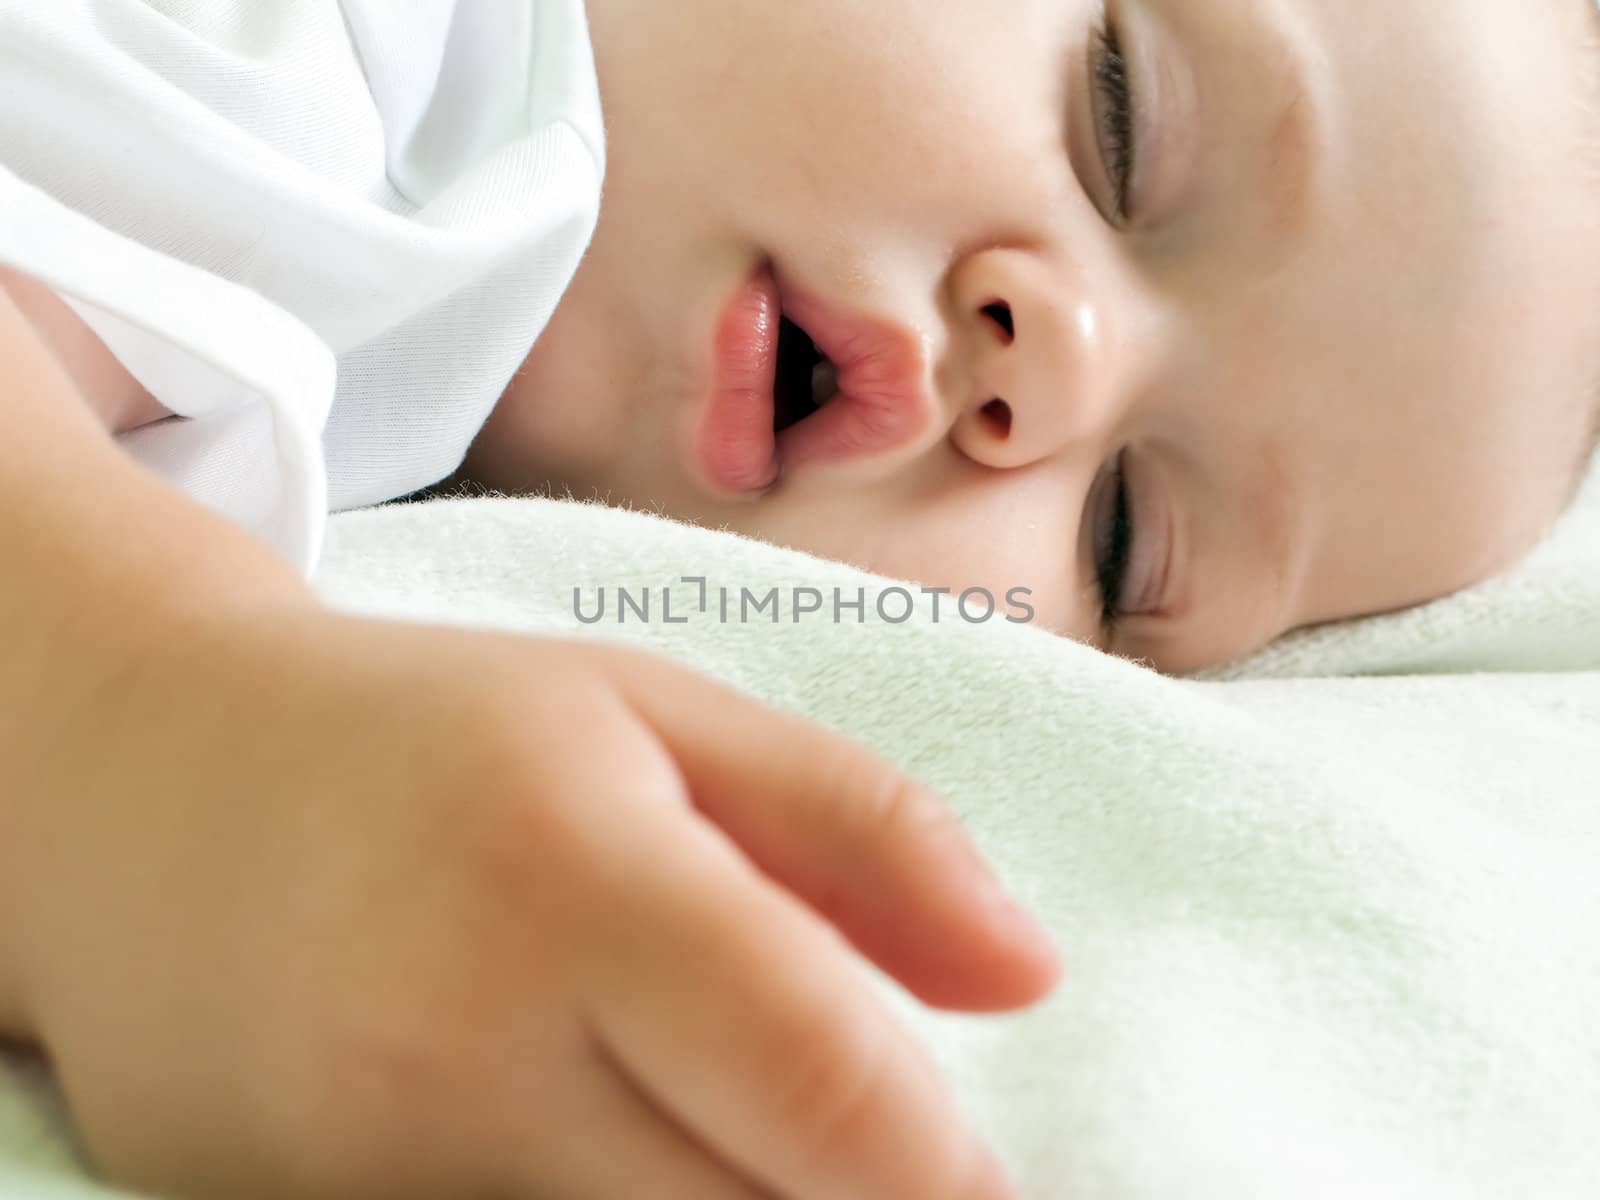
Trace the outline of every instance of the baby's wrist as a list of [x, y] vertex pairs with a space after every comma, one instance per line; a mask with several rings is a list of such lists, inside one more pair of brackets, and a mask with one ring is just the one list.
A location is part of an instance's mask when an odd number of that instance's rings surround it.
[[[216, 780], [187, 778], [182, 760], [164, 753], [185, 704], [196, 702], [243, 713], [249, 708], [249, 683], [217, 668], [232, 644], [266, 638], [279, 617], [296, 621], [325, 611], [291, 594], [281, 606], [269, 600], [243, 616], [222, 612], [203, 623], [182, 612], [147, 614], [118, 644], [116, 652], [97, 655], [94, 663], [72, 663], [77, 703], [36, 704], [12, 723], [11, 736], [0, 739], [0, 935], [0, 1037], [47, 1043], [61, 1005], [71, 1007], [84, 967], [117, 959], [117, 917], [138, 906], [142, 884], [158, 870], [183, 826], [172, 810], [187, 797], [216, 793]], [[63, 675], [70, 655], [61, 653]]]
[[11, 1039], [20, 1040], [30, 1039], [34, 1033], [30, 1022], [25, 1016], [25, 1005], [23, 1001], [20, 980], [8, 951], [0, 949], [0, 1041]]
[[13, 861], [18, 839], [6, 839], [11, 845], [10, 851], [0, 851], [0, 878], [6, 881], [0, 893], [0, 1040], [33, 1040], [38, 1034], [28, 1003], [22, 940], [31, 915], [25, 911], [18, 885], [20, 864]]
[[[42, 1017], [36, 1006], [40, 946], [44, 943], [43, 926], [49, 918], [41, 903], [52, 886], [65, 890], [70, 884], [49, 879], [51, 865], [60, 867], [60, 853], [40, 851], [63, 845], [48, 829], [40, 825], [40, 816], [49, 816], [50, 804], [29, 805], [19, 793], [37, 794], [38, 789], [30, 785], [0, 802], [7, 836], [0, 838], [0, 1040], [37, 1041], [43, 1038]], [[36, 810], [24, 813], [24, 806]]]

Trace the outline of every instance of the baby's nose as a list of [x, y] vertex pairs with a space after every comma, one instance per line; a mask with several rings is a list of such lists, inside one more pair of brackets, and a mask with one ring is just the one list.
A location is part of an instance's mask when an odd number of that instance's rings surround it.
[[947, 401], [955, 412], [952, 439], [962, 452], [977, 462], [1002, 469], [1027, 466], [1101, 432], [1115, 413], [1109, 305], [1098, 299], [1081, 271], [1063, 272], [1023, 249], [994, 248], [971, 255], [955, 267], [950, 282], [954, 311], [951, 351], [958, 361], [946, 364]]

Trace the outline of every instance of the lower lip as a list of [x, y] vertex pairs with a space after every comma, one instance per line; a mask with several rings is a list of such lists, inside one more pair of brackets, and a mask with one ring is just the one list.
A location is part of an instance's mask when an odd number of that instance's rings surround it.
[[779, 289], [771, 270], [764, 270], [744, 284], [725, 308], [715, 332], [713, 347], [713, 392], [695, 435], [695, 455], [709, 483], [722, 492], [740, 494], [766, 489], [778, 478], [779, 466], [774, 430], [774, 391], [781, 312]]

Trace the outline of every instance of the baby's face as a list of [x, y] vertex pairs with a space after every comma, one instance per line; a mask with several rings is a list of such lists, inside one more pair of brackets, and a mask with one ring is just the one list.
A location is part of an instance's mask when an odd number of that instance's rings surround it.
[[[1588, 0], [1113, 0], [1109, 20], [1093, 0], [804, 0], [588, 0], [611, 144], [599, 233], [566, 299], [472, 452], [469, 474], [508, 491], [552, 486], [732, 529], [936, 587], [1032, 588], [1039, 617], [1060, 631], [1176, 672], [1237, 656], [1296, 626], [1407, 606], [1456, 590], [1513, 563], [1550, 526], [1569, 494], [1595, 389], [1600, 197], [1588, 100], [1597, 16]], [[778, 437], [761, 322], [780, 309], [840, 360], [840, 394]], [[806, 345], [789, 340], [775, 369], [805, 387]]]

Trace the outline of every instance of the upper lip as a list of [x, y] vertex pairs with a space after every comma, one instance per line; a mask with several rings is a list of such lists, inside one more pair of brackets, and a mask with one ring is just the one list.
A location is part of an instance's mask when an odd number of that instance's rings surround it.
[[929, 355], [926, 341], [901, 323], [836, 306], [823, 298], [777, 279], [782, 315], [801, 328], [836, 368], [838, 394], [819, 411], [778, 435], [777, 452], [783, 474], [808, 463], [848, 461], [893, 453], [913, 442], [936, 421], [937, 407], [929, 388]]

